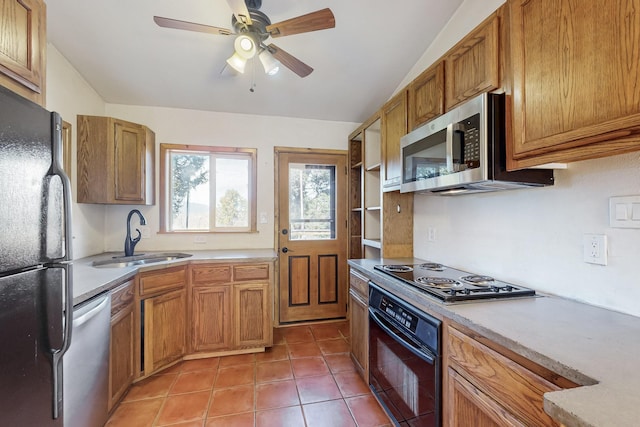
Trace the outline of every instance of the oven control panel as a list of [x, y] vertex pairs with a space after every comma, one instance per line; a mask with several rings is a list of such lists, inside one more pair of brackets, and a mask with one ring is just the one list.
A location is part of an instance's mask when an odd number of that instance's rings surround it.
[[386, 297], [382, 297], [379, 308], [383, 311], [389, 316], [408, 329], [415, 334], [418, 321], [418, 318], [414, 315], [391, 301]]

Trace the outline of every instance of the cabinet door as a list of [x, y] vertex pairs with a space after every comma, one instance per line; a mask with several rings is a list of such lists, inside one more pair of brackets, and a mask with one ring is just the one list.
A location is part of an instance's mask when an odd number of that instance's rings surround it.
[[2, 17], [2, 25], [0, 25], [0, 84], [41, 105], [45, 105], [45, 70], [46, 26], [46, 6], [41, 0], [0, 0], [0, 9]]
[[481, 93], [495, 89], [499, 86], [499, 19], [495, 14], [482, 24], [453, 48], [449, 52], [445, 58], [445, 85], [446, 89], [445, 100], [447, 112], [453, 107]]
[[608, 2], [585, 0], [578, 3], [552, 0], [510, 0], [511, 54], [513, 65], [513, 155], [517, 168], [551, 162], [563, 162], [615, 154], [640, 149], [639, 127], [640, 121], [639, 51], [640, 37], [640, 1]]
[[525, 426], [512, 415], [493, 400], [477, 388], [454, 370], [449, 367], [447, 376], [448, 386], [448, 395], [446, 399], [446, 412], [444, 415], [444, 425], [451, 427], [464, 426], [487, 427], [500, 427]]
[[115, 199], [119, 201], [135, 201], [139, 202], [144, 201], [144, 197], [145, 187], [144, 182], [145, 160], [145, 130], [141, 127], [128, 125], [126, 122], [114, 121], [114, 138], [115, 160], [114, 170], [115, 188]]
[[231, 285], [215, 285], [217, 286], [194, 287], [192, 293], [192, 333], [191, 338], [192, 350], [196, 352], [221, 350], [230, 349], [232, 346], [232, 322]]
[[407, 90], [403, 90], [383, 106], [381, 113], [382, 177], [382, 184], [385, 189], [394, 190], [398, 189], [401, 182], [401, 163], [400, 138], [407, 134]]
[[269, 284], [255, 283], [257, 284], [248, 284], [234, 285], [234, 316], [235, 346], [240, 348], [245, 347], [262, 347], [272, 345], [272, 329], [271, 314], [272, 308], [269, 303]]
[[365, 381], [368, 381], [368, 320], [368, 305], [354, 290], [350, 290], [349, 296], [350, 296], [349, 308], [350, 312], [350, 330], [351, 356], [360, 374]]
[[111, 324], [109, 378], [109, 410], [116, 404], [132, 382], [134, 378], [134, 316], [133, 303], [130, 303], [128, 306], [120, 310], [116, 315], [112, 317]]
[[182, 289], [146, 299], [144, 301], [143, 323], [144, 327], [144, 371], [146, 375], [158, 370], [181, 358], [185, 354], [186, 332], [186, 290]]
[[410, 84], [408, 90], [408, 104], [409, 130], [413, 130], [422, 124], [444, 113], [444, 62], [440, 61], [423, 72], [414, 80]]

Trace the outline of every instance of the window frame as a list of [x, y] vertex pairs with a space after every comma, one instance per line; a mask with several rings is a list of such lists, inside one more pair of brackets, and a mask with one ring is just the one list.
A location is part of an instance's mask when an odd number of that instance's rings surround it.
[[[196, 145], [186, 144], [177, 144], [161, 143], [160, 146], [160, 221], [159, 232], [169, 234], [202, 234], [225, 233], [257, 233], [257, 148], [252, 148]], [[170, 158], [169, 153], [173, 151], [181, 151], [185, 152], [217, 154], [223, 156], [227, 155], [242, 154], [246, 156], [250, 160], [248, 181], [249, 183], [248, 194], [249, 210], [248, 214], [249, 224], [248, 228], [215, 228], [215, 223], [213, 230], [210, 225], [209, 230], [168, 230], [168, 224], [170, 217], [170, 197], [169, 193], [170, 175]], [[212, 206], [215, 208], [215, 199]]]

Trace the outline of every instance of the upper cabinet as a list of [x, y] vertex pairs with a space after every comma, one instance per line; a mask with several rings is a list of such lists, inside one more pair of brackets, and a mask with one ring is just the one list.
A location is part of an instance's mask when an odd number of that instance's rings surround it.
[[78, 116], [78, 132], [77, 197], [79, 203], [150, 205], [154, 204], [154, 180], [155, 134], [145, 126], [108, 117], [88, 116]]
[[444, 113], [444, 62], [439, 61], [423, 72], [408, 85], [408, 127], [411, 131], [424, 123]]
[[381, 123], [382, 175], [382, 184], [385, 191], [390, 190], [398, 190], [401, 182], [401, 171], [402, 173], [400, 146], [400, 140], [407, 132], [407, 90], [402, 90], [388, 102], [384, 105], [381, 111]]
[[509, 0], [510, 13], [511, 57], [513, 72], [513, 139], [511, 168], [518, 168], [553, 162], [565, 162], [605, 156], [640, 149], [640, 49], [640, 1], [614, 2], [583, 0], [574, 8], [570, 2], [551, 0]]
[[45, 104], [46, 13], [46, 6], [42, 0], [0, 0], [0, 14], [1, 18], [0, 33], [0, 84], [21, 95], [41, 105]]
[[445, 56], [445, 105], [447, 111], [459, 104], [481, 93], [493, 90], [499, 87], [500, 82], [499, 75], [499, 18], [495, 13], [451, 49]]

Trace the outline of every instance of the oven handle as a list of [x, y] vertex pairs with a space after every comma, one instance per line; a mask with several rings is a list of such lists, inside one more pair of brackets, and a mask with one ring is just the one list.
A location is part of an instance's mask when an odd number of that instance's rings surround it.
[[391, 329], [392, 325], [377, 312], [373, 308], [369, 307], [370, 318], [389, 335], [405, 348], [434, 366], [436, 360], [436, 356], [431, 351], [425, 347], [420, 345], [410, 338], [403, 334], [399, 335]]

